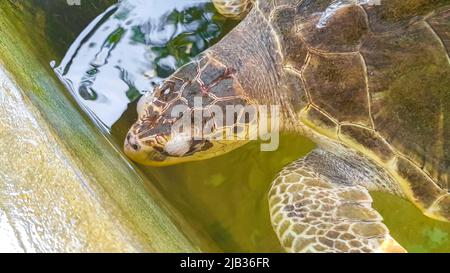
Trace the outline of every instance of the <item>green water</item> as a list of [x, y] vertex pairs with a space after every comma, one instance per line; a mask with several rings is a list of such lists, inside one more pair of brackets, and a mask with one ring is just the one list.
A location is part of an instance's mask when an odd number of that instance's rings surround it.
[[[109, 50], [109, 60], [102, 65], [93, 67], [89, 60], [72, 63], [72, 68], [77, 66], [82, 73], [67, 74], [86, 81], [82, 83], [73, 82], [71, 92], [81, 106], [80, 111], [87, 110], [93, 115], [103, 132], [110, 133], [117, 147], [121, 147], [126, 132], [136, 118], [136, 101], [142, 92], [151, 90], [151, 81], [158, 83], [175, 69], [206, 48], [216, 42], [237, 23], [216, 15], [211, 4], [179, 0], [180, 1], [153, 1], [155, 8], [146, 12], [161, 14], [160, 21], [172, 26], [159, 31], [157, 21], [151, 23], [135, 21], [127, 22], [127, 14], [123, 13], [118, 18], [118, 27], [105, 30], [99, 26], [97, 30], [107, 32], [107, 43], [100, 39], [88, 44], [89, 39], [80, 42], [76, 49], [86, 45], [86, 58], [95, 58], [89, 47], [99, 45]], [[138, 167], [162, 194], [201, 235], [209, 237], [216, 245], [212, 249], [234, 252], [277, 252], [281, 250], [270, 224], [267, 200], [267, 192], [274, 176], [286, 164], [308, 153], [315, 146], [309, 139], [292, 135], [283, 135], [280, 140], [280, 148], [274, 152], [259, 152], [259, 143], [253, 143], [220, 157], [203, 161], [162, 168]], [[409, 202], [386, 194], [374, 193], [375, 206], [383, 216], [394, 237], [410, 252], [450, 252], [450, 224], [434, 221], [424, 216]], [[57, 62], [61, 61], [63, 56], [58, 51], [68, 50], [76, 35], [60, 35], [66, 31], [80, 31], [87, 25], [88, 21], [75, 18], [84, 9], [101, 13], [110, 4], [103, 0], [101, 6], [65, 8], [54, 10], [52, 15], [39, 10], [46, 19], [46, 33]], [[142, 56], [127, 55], [114, 59], [115, 55], [126, 42], [132, 50], [142, 50], [153, 54]], [[55, 12], [63, 17], [67, 25], [51, 23]], [[140, 62], [125, 62], [135, 56]], [[125, 36], [135, 29], [134, 35]], [[150, 25], [146, 33], [145, 24]], [[108, 22], [109, 17], [105, 17], [104, 22]]]

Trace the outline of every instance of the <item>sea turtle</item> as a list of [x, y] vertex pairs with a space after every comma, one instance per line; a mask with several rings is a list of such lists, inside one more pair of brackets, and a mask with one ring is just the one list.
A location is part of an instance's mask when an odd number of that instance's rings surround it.
[[[372, 201], [369, 190], [384, 191], [409, 199], [428, 216], [443, 221], [450, 221], [450, 0], [260, 0], [252, 2], [252, 7], [240, 24], [218, 43], [190, 63], [180, 68], [150, 95], [142, 97], [138, 108], [139, 118], [127, 135], [124, 148], [127, 155], [134, 160], [143, 164], [158, 166], [203, 159], [222, 154], [243, 145], [245, 141], [221, 141], [187, 138], [170, 129], [174, 121], [200, 110], [207, 111], [213, 104], [222, 107], [233, 105], [278, 105], [282, 108], [281, 129], [305, 135], [317, 143], [317, 148], [304, 157], [284, 168], [274, 180], [269, 193], [271, 221], [282, 246], [289, 252], [401, 252], [405, 251], [390, 235], [378, 212], [371, 207]], [[225, 14], [237, 16], [245, 9], [232, 6], [247, 7], [246, 0], [237, 1], [217, 0], [216, 4]], [[168, 115], [176, 105], [187, 105], [190, 110], [176, 117]], [[236, 118], [234, 126], [225, 128], [234, 132], [240, 125], [252, 122], [249, 118], [242, 120]], [[194, 109], [193, 102], [196, 96], [203, 98], [201, 106]], [[214, 124], [211, 132], [219, 132], [224, 129], [222, 124]]]

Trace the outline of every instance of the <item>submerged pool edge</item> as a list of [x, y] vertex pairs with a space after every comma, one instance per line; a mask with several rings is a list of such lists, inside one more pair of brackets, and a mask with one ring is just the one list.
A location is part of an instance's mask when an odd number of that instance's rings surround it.
[[[115, 208], [105, 208], [118, 214], [115, 222], [135, 234], [136, 244], [142, 247], [136, 251], [163, 252], [184, 252], [215, 251], [209, 246], [212, 242], [204, 243], [205, 239], [201, 238], [180, 219], [158, 194], [149, 187], [142, 176], [132, 169], [130, 163], [123, 158], [120, 151], [113, 148], [105, 136], [101, 135], [85, 115], [77, 111], [69, 97], [63, 95], [61, 91], [62, 86], [53, 75], [50, 66], [46, 66], [45, 62], [50, 50], [46, 48], [39, 30], [40, 24], [29, 20], [23, 13], [12, 10], [11, 4], [2, 2], [0, 12], [0, 62], [13, 77], [19, 88], [31, 103], [28, 107], [37, 109], [36, 117], [41, 123], [45, 123], [57, 141], [56, 145], [60, 146], [66, 156], [82, 172], [84, 183], [95, 190], [91, 193], [95, 196], [95, 200], [104, 205], [114, 203]], [[74, 207], [73, 213], [78, 213]], [[31, 27], [36, 28], [32, 32]]]

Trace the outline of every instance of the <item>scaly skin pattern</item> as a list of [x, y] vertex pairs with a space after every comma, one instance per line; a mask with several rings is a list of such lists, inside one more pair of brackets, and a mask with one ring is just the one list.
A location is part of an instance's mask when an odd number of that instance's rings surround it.
[[[272, 223], [281, 243], [288, 252], [406, 252], [390, 235], [387, 228], [382, 222], [382, 217], [371, 206], [372, 201], [365, 184], [359, 185], [353, 182], [354, 178], [345, 177], [346, 173], [339, 173], [340, 179], [327, 177], [321, 172], [334, 172], [333, 168], [329, 166], [324, 170], [324, 161], [329, 163], [337, 159], [335, 155], [317, 149], [306, 157], [291, 164], [279, 173], [272, 186], [269, 200]], [[365, 182], [361, 180], [357, 182]]]
[[[316, 141], [320, 149], [286, 168], [275, 182], [270, 194], [271, 214], [275, 230], [287, 251], [330, 251], [395, 252], [402, 249], [389, 235], [379, 216], [371, 210], [367, 190], [383, 190], [409, 199], [429, 217], [450, 222], [450, 56], [450, 0], [352, 0], [342, 1], [320, 0], [261, 0], [252, 2], [252, 9], [243, 21], [221, 41], [204, 54], [216, 64], [200, 71], [202, 76], [212, 79], [206, 85], [200, 81], [196, 61], [180, 69], [168, 81], [179, 96], [176, 100], [188, 103], [195, 96], [212, 97], [226, 97], [227, 92], [244, 99], [239, 102], [245, 104], [280, 105], [282, 110], [282, 129], [295, 131]], [[218, 145], [190, 143], [188, 153], [175, 155], [167, 152], [167, 133], [163, 123], [157, 119], [167, 115], [167, 108], [158, 107], [159, 99], [167, 104], [170, 100], [157, 93], [144, 104], [149, 111], [141, 113], [139, 121], [132, 128], [125, 144], [126, 153], [139, 162], [150, 165], [159, 162], [170, 164], [203, 159], [229, 151], [244, 143], [222, 143]], [[340, 228], [340, 233], [325, 234], [336, 229], [338, 220], [353, 222]], [[344, 198], [341, 193], [349, 190], [358, 192], [357, 197]], [[329, 169], [351, 176], [325, 176]], [[181, 91], [186, 82], [194, 82], [189, 92]], [[355, 203], [355, 209], [342, 211], [348, 202]], [[228, 105], [236, 104], [232, 99], [222, 102]], [[374, 223], [368, 228], [363, 224], [367, 221]], [[139, 149], [131, 149], [131, 144], [140, 145]], [[206, 101], [204, 106], [214, 103], [212, 99]], [[295, 173], [296, 179], [285, 178]], [[161, 138], [160, 146], [153, 143]], [[183, 79], [178, 85], [174, 79]], [[168, 97], [173, 92], [164, 92]], [[160, 109], [153, 114], [154, 107]]]
[[[186, 161], [201, 160], [222, 154], [236, 145], [242, 146], [243, 141], [233, 142], [225, 139], [226, 134], [232, 135], [241, 132], [251, 120], [244, 122], [237, 121], [231, 127], [215, 123], [214, 115], [217, 108], [224, 112], [227, 105], [245, 105], [254, 104], [253, 100], [246, 95], [236, 78], [236, 71], [232, 68], [226, 66], [218, 61], [211, 54], [207, 53], [200, 56], [194, 61], [181, 68], [173, 75], [168, 78], [161, 87], [157, 87], [149, 100], [142, 102], [139, 108], [139, 119], [133, 126], [127, 136], [125, 148], [129, 156], [136, 161], [144, 163], [150, 161], [155, 166], [163, 166]], [[172, 144], [174, 140], [171, 133], [172, 126], [183, 118], [196, 119], [198, 123], [211, 128], [209, 135], [199, 135], [197, 140], [188, 140], [185, 146]], [[173, 117], [172, 109], [180, 106], [185, 106], [183, 112]], [[195, 98], [201, 98], [201, 105], [195, 105]], [[216, 135], [218, 140], [213, 140]]]

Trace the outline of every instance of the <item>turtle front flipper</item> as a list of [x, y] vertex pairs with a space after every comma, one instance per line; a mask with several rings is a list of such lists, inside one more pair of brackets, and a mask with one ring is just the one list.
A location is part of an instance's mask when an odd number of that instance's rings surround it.
[[216, 8], [220, 14], [224, 15], [223, 16], [235, 19], [240, 19], [250, 10], [252, 2], [254, 1], [250, 0], [212, 0], [213, 3]]
[[306, 157], [293, 163], [282, 170], [274, 181], [269, 194], [270, 213], [274, 229], [283, 247], [289, 252], [407, 252], [391, 236], [387, 228], [383, 223], [381, 215], [371, 207], [372, 199], [367, 189], [358, 182], [348, 180], [346, 175], [350, 172], [349, 177], [355, 177], [353, 171], [347, 162], [342, 162], [333, 154], [320, 150], [315, 150]]

